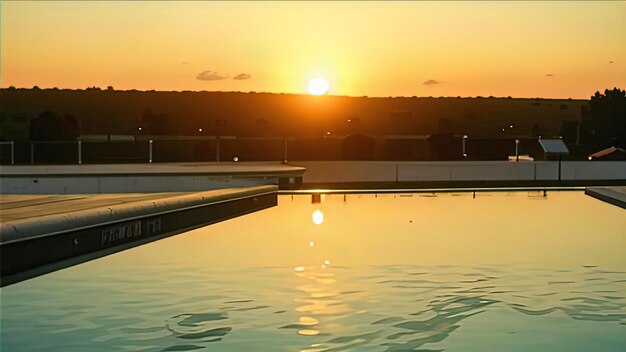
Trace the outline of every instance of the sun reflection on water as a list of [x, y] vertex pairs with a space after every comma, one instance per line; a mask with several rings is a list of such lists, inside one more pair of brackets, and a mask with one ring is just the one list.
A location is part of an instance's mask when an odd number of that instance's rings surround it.
[[323, 223], [324, 219], [324, 215], [321, 210], [318, 209], [314, 211], [312, 215], [312, 220], [314, 224], [319, 225]]

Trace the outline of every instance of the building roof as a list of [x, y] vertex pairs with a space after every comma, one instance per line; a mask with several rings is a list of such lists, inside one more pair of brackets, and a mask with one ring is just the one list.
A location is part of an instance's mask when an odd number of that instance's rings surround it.
[[539, 143], [546, 154], [569, 154], [569, 151], [563, 140], [559, 139], [539, 139]]
[[612, 147], [607, 148], [599, 151], [588, 156], [589, 160], [601, 158], [616, 152], [625, 153], [626, 153], [626, 150], [612, 146]]

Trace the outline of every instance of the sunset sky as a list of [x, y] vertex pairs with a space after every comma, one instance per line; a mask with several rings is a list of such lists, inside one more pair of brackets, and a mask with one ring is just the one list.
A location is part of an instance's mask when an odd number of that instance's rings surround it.
[[77, 88], [113, 86], [118, 89], [188, 90], [305, 93], [310, 79], [323, 78], [331, 84], [329, 94], [360, 96], [495, 96], [569, 98], [587, 98], [596, 91], [614, 87], [626, 88], [626, 2], [352, 2], [221, 2], [109, 1], [103, 2], [1, 1], [1, 69], [0, 86]]

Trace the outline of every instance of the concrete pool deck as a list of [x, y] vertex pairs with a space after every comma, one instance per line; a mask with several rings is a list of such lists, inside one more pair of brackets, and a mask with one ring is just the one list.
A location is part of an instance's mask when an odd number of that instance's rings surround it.
[[620, 207], [626, 209], [626, 187], [591, 187], [585, 189], [585, 194], [606, 202]]
[[1, 195], [0, 202], [2, 213], [0, 224], [0, 271], [2, 278], [0, 285], [3, 286], [72, 265], [196, 228], [277, 205], [277, 185], [264, 185], [252, 187], [235, 188], [189, 193], [61, 195]]
[[65, 194], [61, 195], [49, 194], [33, 195], [19, 194], [0, 194], [0, 210], [1, 214], [0, 219], [3, 223], [39, 217], [66, 213], [103, 207], [115, 206], [121, 204], [167, 198], [190, 193], [161, 192], [163, 193], [139, 193], [135, 194], [131, 193], [121, 194], [117, 193], [109, 194]]
[[281, 189], [299, 188], [306, 168], [287, 165], [280, 162], [208, 162], [206, 163], [166, 163], [75, 165], [13, 165], [0, 167], [0, 189], [3, 194], [84, 194], [91, 193], [190, 192], [237, 187], [257, 186], [266, 184], [279, 185]]
[[49, 176], [70, 175], [90, 176], [97, 175], [120, 175], [124, 176], [143, 175], [161, 175], [184, 174], [207, 175], [243, 175], [247, 176], [302, 175], [304, 167], [292, 166], [277, 162], [186, 162], [184, 163], [152, 163], [130, 164], [93, 164], [71, 165], [21, 165], [3, 166], [0, 172], [1, 176], [32, 176], [45, 175]]

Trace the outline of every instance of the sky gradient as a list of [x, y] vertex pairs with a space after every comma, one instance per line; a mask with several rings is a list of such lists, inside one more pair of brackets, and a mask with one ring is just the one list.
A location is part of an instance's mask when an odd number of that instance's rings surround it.
[[319, 76], [330, 83], [329, 94], [359, 96], [498, 96], [564, 98], [589, 98], [595, 91], [616, 86], [626, 89], [626, 1], [596, 2], [304, 2], [283, 3], [265, 2], [43, 2], [1, 1], [1, 67], [0, 86], [77, 88], [113, 86], [118, 89], [163, 90], [249, 91], [283, 93], [306, 93], [308, 81]]

